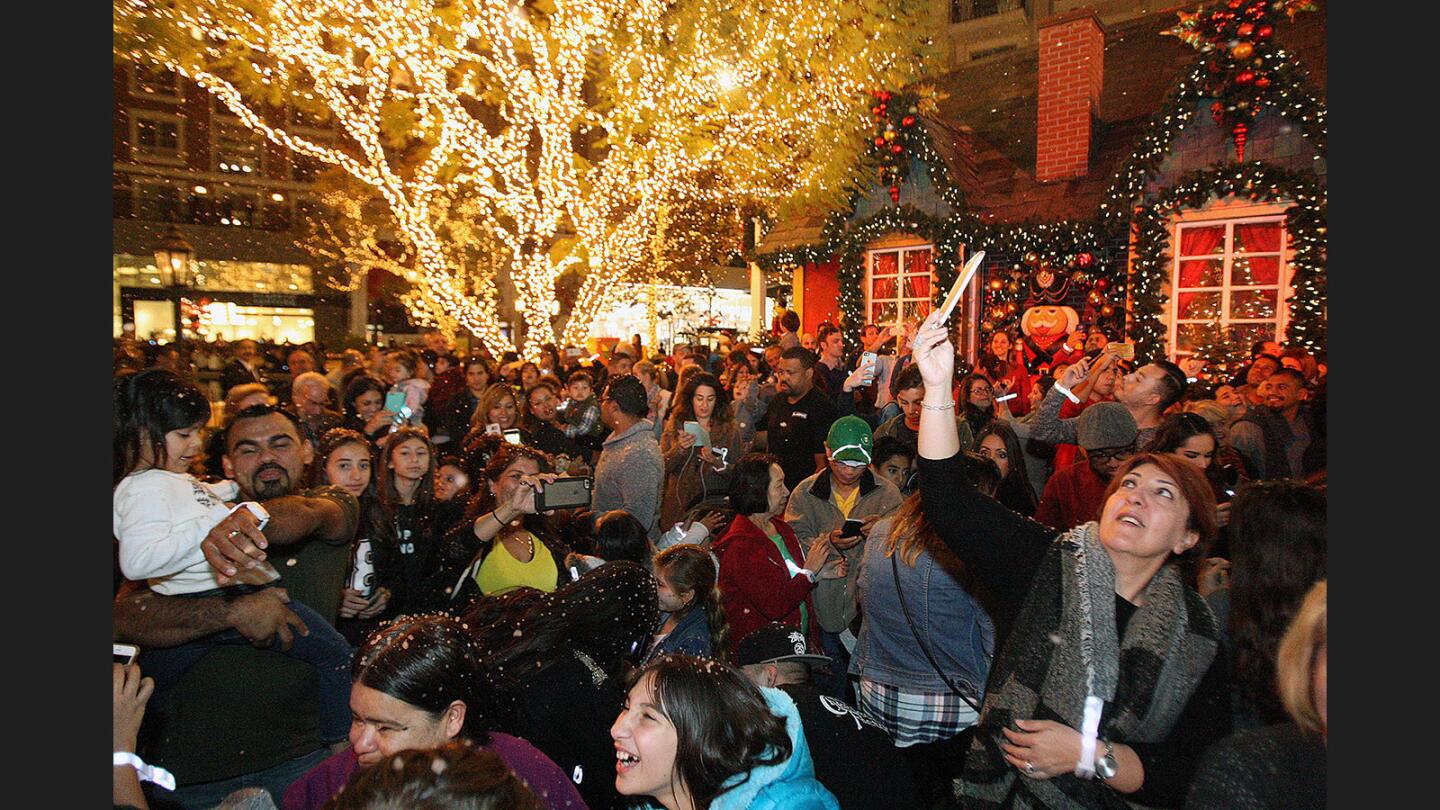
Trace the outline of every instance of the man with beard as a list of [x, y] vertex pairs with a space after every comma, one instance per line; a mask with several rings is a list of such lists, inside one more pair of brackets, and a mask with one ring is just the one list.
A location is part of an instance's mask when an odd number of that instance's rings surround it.
[[1229, 429], [1230, 445], [1245, 457], [1260, 479], [1299, 478], [1314, 471], [1304, 464], [1306, 453], [1311, 441], [1312, 427], [1310, 415], [1304, 404], [1308, 396], [1302, 372], [1283, 367], [1266, 377], [1259, 387], [1262, 404], [1250, 407]]
[[[224, 472], [238, 484], [242, 499], [260, 501], [271, 516], [262, 533], [250, 512], [241, 508], [215, 526], [201, 543], [202, 552], [225, 580], [251, 561], [267, 559], [281, 575], [277, 586], [235, 596], [191, 597], [157, 595], [137, 583], [128, 583], [114, 601], [115, 638], [147, 647], [173, 647], [232, 627], [261, 649], [277, 638], [288, 648], [295, 631], [305, 636], [310, 631], [284, 604], [293, 597], [334, 623], [349, 566], [350, 547], [359, 517], [356, 498], [335, 486], [301, 491], [306, 465], [313, 460], [313, 450], [293, 416], [270, 405], [256, 405], [238, 413], [226, 430]], [[289, 783], [328, 755], [321, 741], [317, 710], [317, 682], [313, 666], [243, 645], [220, 645], [213, 648], [185, 674], [166, 699], [148, 707], [141, 737], [141, 757], [172, 772], [179, 786], [164, 797], [186, 807], [212, 807], [240, 787], [263, 786], [278, 803]]]
[[814, 354], [798, 346], [784, 351], [774, 369], [776, 395], [771, 402], [764, 421], [768, 451], [777, 457], [784, 472], [786, 487], [792, 491], [803, 479], [824, 468], [826, 461], [824, 441], [831, 425], [840, 416], [833, 400], [816, 387], [814, 377], [817, 360]]

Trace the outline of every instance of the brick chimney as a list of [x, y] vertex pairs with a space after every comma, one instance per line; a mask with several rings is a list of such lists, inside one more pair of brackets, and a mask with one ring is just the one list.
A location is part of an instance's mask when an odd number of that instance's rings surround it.
[[1103, 76], [1104, 33], [1094, 9], [1076, 9], [1038, 22], [1039, 51], [1036, 180], [1046, 182], [1075, 178], [1087, 174], [1094, 120], [1098, 116]]

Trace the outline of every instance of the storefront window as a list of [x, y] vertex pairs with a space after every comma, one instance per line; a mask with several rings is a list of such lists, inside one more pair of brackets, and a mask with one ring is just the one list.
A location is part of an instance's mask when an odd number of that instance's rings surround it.
[[[310, 294], [314, 292], [311, 270], [307, 265], [219, 260], [215, 261], [196, 261], [195, 290], [256, 292], [290, 294]], [[160, 287], [162, 282], [155, 267], [153, 258], [120, 254], [115, 257], [115, 271], [117, 283], [124, 287]]]
[[232, 302], [212, 301], [203, 310], [201, 325], [207, 338], [221, 333], [229, 341], [247, 338], [265, 341], [303, 343], [314, 340], [314, 312], [311, 308], [288, 307], [239, 306]]

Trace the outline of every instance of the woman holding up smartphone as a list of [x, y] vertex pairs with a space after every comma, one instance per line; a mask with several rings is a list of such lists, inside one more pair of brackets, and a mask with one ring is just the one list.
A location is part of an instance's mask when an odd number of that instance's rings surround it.
[[[743, 453], [740, 427], [732, 417], [730, 403], [723, 393], [719, 380], [709, 373], [701, 372], [689, 378], [675, 402], [661, 440], [661, 451], [665, 467], [665, 481], [661, 505], [660, 528], [668, 531], [694, 503], [721, 495], [728, 491], [733, 465]], [[700, 437], [709, 439], [702, 443]]]
[[[555, 477], [546, 454], [528, 446], [503, 444], [486, 465], [480, 489], [467, 510], [465, 520], [448, 532], [442, 553], [444, 575], [448, 580], [440, 589], [447, 599], [446, 610], [462, 609], [477, 596], [499, 594], [525, 585], [548, 593], [570, 579], [561, 564], [569, 550], [559, 539], [548, 518], [536, 508], [536, 490]], [[458, 559], [467, 560], [457, 569], [453, 563]]]
[[977, 492], [962, 461], [947, 386], [953, 375], [954, 353], [944, 323], [931, 316], [916, 336], [915, 359], [927, 383], [918, 441], [922, 506], [936, 534], [985, 588], [998, 651], [990, 673], [975, 740], [967, 756], [962, 789], [967, 801], [988, 806], [1107, 807], [1180, 805], [1205, 747], [1230, 733], [1228, 670], [1217, 658], [1221, 629], [1203, 599], [1186, 585], [1180, 566], [1203, 555], [1216, 530], [1214, 495], [1198, 470], [1167, 454], [1139, 454], [1120, 467], [1106, 491], [1099, 519], [1057, 535]]

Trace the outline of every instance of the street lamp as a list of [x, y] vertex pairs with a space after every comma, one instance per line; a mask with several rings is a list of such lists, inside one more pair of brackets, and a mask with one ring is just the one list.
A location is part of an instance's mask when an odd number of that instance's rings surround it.
[[155, 250], [156, 266], [164, 286], [189, 287], [191, 282], [191, 262], [194, 257], [194, 249], [184, 238], [176, 226], [172, 224]]

